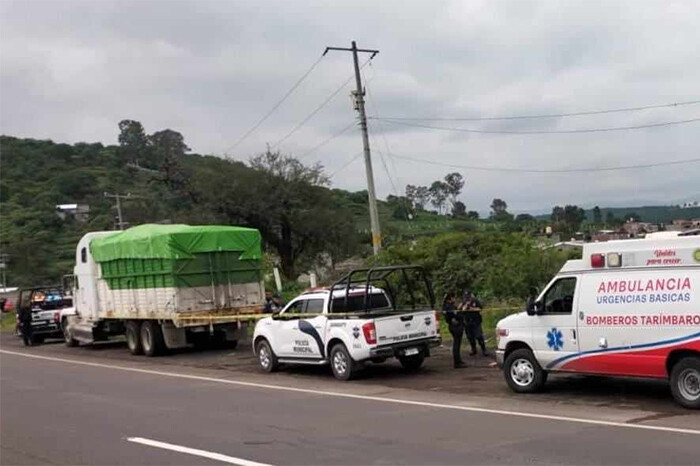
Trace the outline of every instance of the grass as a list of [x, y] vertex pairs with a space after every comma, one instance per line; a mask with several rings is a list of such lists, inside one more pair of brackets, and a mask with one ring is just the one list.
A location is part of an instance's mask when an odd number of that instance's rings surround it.
[[5, 332], [9, 332], [14, 331], [16, 323], [16, 316], [15, 312], [3, 312], [0, 316], [0, 331]]

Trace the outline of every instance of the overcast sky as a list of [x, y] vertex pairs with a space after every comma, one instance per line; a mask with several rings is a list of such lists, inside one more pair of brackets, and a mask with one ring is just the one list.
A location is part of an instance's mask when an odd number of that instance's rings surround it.
[[[353, 74], [350, 53], [330, 52], [284, 104], [264, 123], [233, 150], [234, 143], [273, 106], [329, 45], [346, 47], [355, 39], [360, 47], [380, 49], [379, 55], [363, 71], [372, 98], [366, 103], [369, 116], [475, 118], [592, 111], [700, 100], [700, 0], [572, 1], [291, 1], [16, 1], [0, 1], [0, 134], [68, 142], [97, 141], [115, 145], [120, 119], [141, 120], [148, 133], [167, 128], [180, 131], [195, 153], [230, 154], [243, 161], [283, 138]], [[381, 151], [446, 164], [486, 167], [538, 169], [603, 168], [700, 158], [700, 122], [620, 132], [524, 135], [468, 133], [410, 127], [370, 120], [371, 144]], [[458, 169], [467, 180], [462, 199], [468, 208], [485, 212], [494, 196], [505, 199], [512, 211], [543, 211], [555, 204], [618, 206], [673, 203], [700, 199], [700, 163], [630, 170], [559, 174], [541, 174]], [[490, 121], [411, 121], [420, 124], [495, 131], [548, 131], [620, 127], [700, 118], [700, 104], [630, 112], [560, 118]], [[353, 122], [356, 117], [349, 95], [352, 82], [278, 148], [285, 152], [301, 155]], [[303, 159], [321, 162], [333, 176], [333, 186], [353, 190], [363, 189], [366, 183], [361, 157], [346, 166], [362, 149], [358, 128], [353, 127]], [[403, 192], [405, 184], [428, 184], [455, 169], [386, 156], [384, 161], [398, 191]], [[372, 154], [378, 193], [382, 198], [394, 191], [378, 152]]]

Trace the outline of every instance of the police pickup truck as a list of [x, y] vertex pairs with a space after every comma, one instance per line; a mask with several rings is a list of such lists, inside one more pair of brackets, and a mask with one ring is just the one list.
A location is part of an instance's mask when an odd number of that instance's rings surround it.
[[[434, 309], [433, 293], [424, 271], [420, 267], [404, 266], [355, 270], [328, 289], [312, 289], [295, 298], [279, 312], [260, 320], [256, 325], [253, 341], [253, 348], [264, 371], [273, 372], [282, 364], [330, 365], [334, 376], [340, 380], [350, 380], [367, 361], [380, 363], [391, 357], [396, 357], [405, 369], [417, 370], [430, 353], [430, 348], [440, 344], [438, 314]], [[382, 287], [374, 286], [374, 282], [382, 282]]]

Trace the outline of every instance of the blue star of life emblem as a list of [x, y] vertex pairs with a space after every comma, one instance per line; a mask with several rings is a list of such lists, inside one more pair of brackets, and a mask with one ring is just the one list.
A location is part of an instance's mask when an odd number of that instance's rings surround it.
[[555, 351], [558, 351], [563, 348], [564, 343], [563, 339], [563, 335], [561, 331], [556, 328], [552, 328], [551, 330], [547, 332], [547, 345]]

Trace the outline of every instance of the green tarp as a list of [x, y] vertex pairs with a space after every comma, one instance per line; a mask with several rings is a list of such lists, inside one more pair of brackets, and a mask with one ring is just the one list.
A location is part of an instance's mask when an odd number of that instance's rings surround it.
[[95, 261], [104, 262], [122, 259], [192, 259], [196, 254], [214, 252], [240, 252], [240, 260], [257, 260], [261, 258], [261, 234], [255, 229], [230, 226], [192, 226], [180, 224], [172, 225], [145, 224], [111, 235], [96, 238], [90, 242], [90, 250]]

